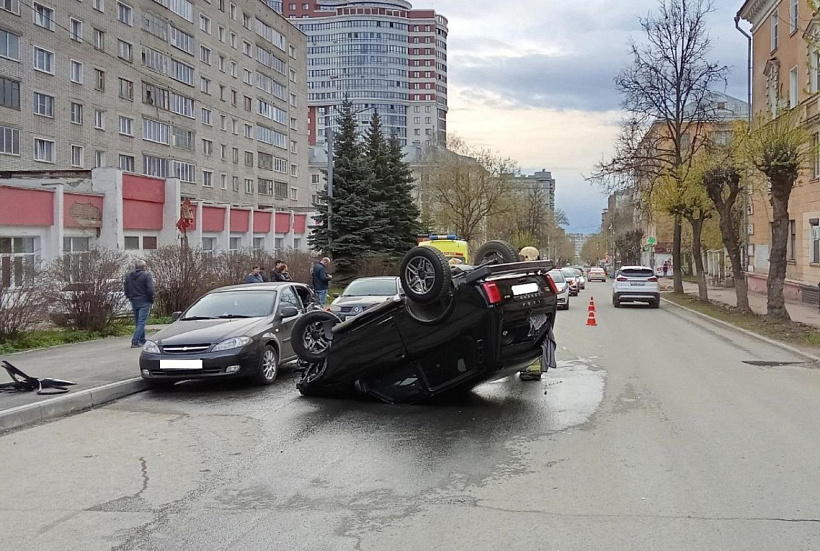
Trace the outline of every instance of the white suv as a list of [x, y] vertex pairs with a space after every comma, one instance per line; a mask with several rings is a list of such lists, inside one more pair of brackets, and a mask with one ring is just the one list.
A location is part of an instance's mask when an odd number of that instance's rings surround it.
[[660, 291], [658, 279], [654, 274], [652, 268], [643, 266], [623, 266], [617, 271], [613, 283], [613, 293], [612, 298], [614, 307], [618, 308], [622, 302], [647, 302], [654, 308], [658, 308], [660, 304]]

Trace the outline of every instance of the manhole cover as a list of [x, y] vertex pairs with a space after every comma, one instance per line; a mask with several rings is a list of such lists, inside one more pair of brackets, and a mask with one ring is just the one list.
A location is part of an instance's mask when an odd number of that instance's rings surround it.
[[795, 361], [766, 361], [760, 360], [758, 361], [744, 361], [742, 362], [751, 365], [765, 367], [774, 367], [792, 365], [799, 365], [805, 362]]

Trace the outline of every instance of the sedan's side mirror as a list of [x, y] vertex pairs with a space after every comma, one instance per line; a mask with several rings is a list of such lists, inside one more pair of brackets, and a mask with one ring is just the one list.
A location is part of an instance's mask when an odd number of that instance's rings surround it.
[[172, 322], [174, 322], [178, 320], [181, 317], [182, 313], [181, 311], [176, 311], [171, 314], [171, 318]]
[[298, 316], [299, 312], [297, 308], [293, 306], [285, 306], [281, 308], [280, 314], [282, 318], [288, 318]]

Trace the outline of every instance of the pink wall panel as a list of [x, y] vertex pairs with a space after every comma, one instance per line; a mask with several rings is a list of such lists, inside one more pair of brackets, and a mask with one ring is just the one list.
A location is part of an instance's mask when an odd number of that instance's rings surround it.
[[202, 210], [203, 211], [202, 218], [203, 218], [202, 231], [209, 232], [220, 232], [224, 230], [224, 220], [225, 212], [224, 208], [204, 206]]
[[128, 230], [136, 229], [149, 230], [161, 230], [163, 225], [163, 205], [159, 203], [124, 199], [123, 202], [123, 229]]
[[307, 215], [303, 214], [296, 214], [294, 222], [294, 233], [299, 234], [304, 234], [306, 230], [306, 219]]
[[97, 228], [101, 227], [103, 207], [103, 197], [99, 196], [65, 193], [63, 210], [64, 212], [64, 226], [76, 228], [91, 227]]
[[290, 213], [276, 213], [275, 217], [275, 231], [278, 233], [288, 233], [290, 228]]
[[33, 189], [24, 189], [0, 186], [0, 225], [41, 226], [50, 226], [54, 223], [53, 208], [53, 192]]
[[164, 203], [165, 197], [165, 184], [164, 180], [145, 176], [141, 176], [129, 174], [123, 174], [123, 195], [124, 199], [131, 199], [145, 201], [149, 202]]
[[254, 211], [254, 227], [253, 229], [254, 233], [269, 233], [271, 229], [271, 225], [272, 213], [267, 211]]
[[230, 223], [232, 232], [246, 232], [249, 230], [250, 216], [250, 211], [246, 210], [237, 210], [235, 209], [231, 211], [231, 218]]

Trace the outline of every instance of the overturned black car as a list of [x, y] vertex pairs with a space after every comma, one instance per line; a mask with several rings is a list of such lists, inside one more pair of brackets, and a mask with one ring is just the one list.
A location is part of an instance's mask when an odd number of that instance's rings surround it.
[[391, 403], [419, 402], [442, 394], [468, 391], [480, 383], [514, 374], [540, 357], [543, 370], [554, 363], [555, 342], [552, 333], [557, 304], [557, 290], [547, 272], [554, 266], [546, 261], [519, 262], [515, 249], [504, 241], [490, 241], [478, 250], [476, 266], [449, 266], [442, 252], [430, 247], [416, 247], [407, 253], [400, 266], [400, 281], [405, 293], [370, 309], [356, 317], [343, 322], [330, 311], [308, 312], [294, 324], [292, 344], [304, 372], [297, 387], [304, 396], [365, 397]]

